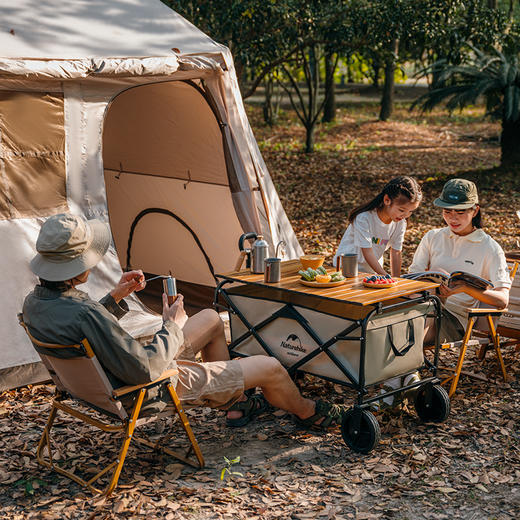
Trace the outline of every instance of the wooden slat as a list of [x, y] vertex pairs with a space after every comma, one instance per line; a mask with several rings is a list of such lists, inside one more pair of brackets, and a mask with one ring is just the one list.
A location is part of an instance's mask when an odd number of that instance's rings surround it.
[[512, 251], [504, 252], [507, 260], [512, 262], [515, 261], [520, 261], [520, 250], [516, 250]]
[[[371, 289], [363, 286], [362, 279], [369, 275], [363, 272], [357, 277], [347, 279], [345, 284], [337, 287], [327, 288], [309, 287], [302, 284], [298, 272], [301, 268], [300, 260], [291, 260], [281, 263], [281, 281], [277, 283], [264, 283], [264, 274], [252, 274], [248, 269], [224, 274], [216, 274], [217, 277], [243, 283], [259, 285], [300, 293], [341, 301], [345, 301], [353, 304], [366, 306], [436, 288], [440, 285], [435, 283], [398, 278], [398, 285], [388, 289]], [[335, 272], [334, 268], [327, 268], [327, 272]]]
[[467, 310], [469, 314], [478, 315], [491, 315], [495, 316], [500, 315], [504, 312], [506, 312], [509, 310], [506, 308], [501, 309], [491, 308], [472, 308]]

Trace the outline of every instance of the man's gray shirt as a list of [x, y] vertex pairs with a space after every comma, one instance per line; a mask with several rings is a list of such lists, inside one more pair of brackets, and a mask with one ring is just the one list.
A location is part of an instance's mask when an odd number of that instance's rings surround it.
[[[62, 292], [37, 285], [34, 290], [26, 297], [23, 308], [23, 318], [31, 333], [35, 338], [43, 342], [62, 344], [78, 344], [84, 337], [88, 340], [97, 358], [106, 371], [108, 377], [114, 388], [130, 384], [141, 384], [150, 382], [158, 378], [165, 370], [176, 367], [175, 360], [184, 340], [183, 332], [173, 321], [166, 321], [150, 343], [144, 346], [127, 333], [117, 322], [129, 309], [123, 299], [118, 305], [111, 295], [107, 295], [98, 302], [91, 300], [86, 293], [72, 288]], [[70, 357], [75, 353], [65, 350], [60, 352], [62, 357]]]

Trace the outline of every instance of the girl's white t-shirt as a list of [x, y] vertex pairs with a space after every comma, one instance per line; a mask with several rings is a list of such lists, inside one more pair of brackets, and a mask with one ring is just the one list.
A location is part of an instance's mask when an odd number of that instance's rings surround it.
[[358, 268], [360, 272], [373, 273], [374, 271], [365, 261], [361, 248], [372, 248], [373, 251], [380, 264], [383, 265], [383, 254], [390, 247], [398, 251], [402, 250], [402, 246], [406, 229], [406, 219], [396, 222], [392, 221], [389, 225], [382, 222], [377, 213], [377, 209], [361, 212], [347, 228], [341, 240], [334, 258], [334, 265], [336, 265], [337, 257], [342, 254], [357, 254], [358, 260]]
[[[511, 282], [504, 252], [498, 243], [480, 228], [465, 236], [460, 236], [452, 232], [448, 226], [440, 229], [434, 229], [427, 232], [416, 249], [412, 263], [409, 268], [409, 273], [444, 270], [449, 273], [456, 271], [465, 271], [491, 281], [495, 288], [511, 288]], [[469, 308], [478, 307], [479, 301], [465, 293], [458, 293], [446, 299], [445, 305], [447, 310], [454, 314], [464, 327], [467, 322], [467, 313]]]

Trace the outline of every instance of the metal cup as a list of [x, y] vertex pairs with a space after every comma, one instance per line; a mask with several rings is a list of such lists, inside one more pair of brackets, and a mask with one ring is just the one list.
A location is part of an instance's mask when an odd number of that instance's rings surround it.
[[281, 276], [281, 258], [266, 258], [264, 261], [265, 270], [264, 268], [264, 283], [275, 283], [280, 282]]
[[343, 254], [339, 257], [341, 265], [342, 275], [346, 277], [346, 278], [350, 278], [358, 276], [358, 259], [357, 254], [351, 253], [353, 254]]

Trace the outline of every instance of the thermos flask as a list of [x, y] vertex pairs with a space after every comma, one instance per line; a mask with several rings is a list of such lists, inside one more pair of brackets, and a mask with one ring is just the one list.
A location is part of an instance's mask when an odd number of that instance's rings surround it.
[[258, 235], [256, 240], [252, 245], [251, 251], [252, 263], [251, 268], [251, 272], [257, 274], [264, 273], [264, 262], [268, 255], [268, 243], [264, 240], [262, 235]]

